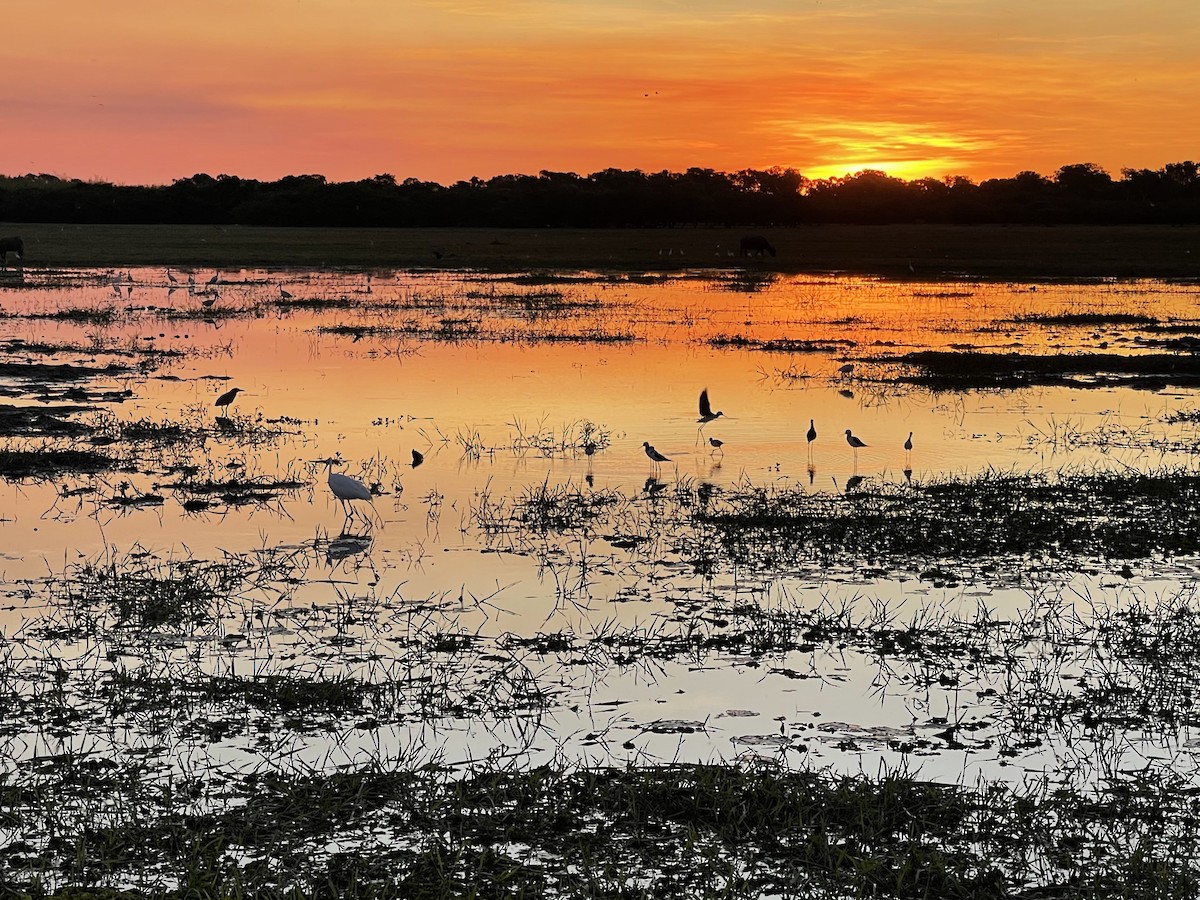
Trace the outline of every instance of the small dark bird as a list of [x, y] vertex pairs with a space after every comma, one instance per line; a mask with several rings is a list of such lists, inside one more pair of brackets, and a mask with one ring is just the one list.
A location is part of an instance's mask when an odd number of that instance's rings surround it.
[[281, 299], [288, 300], [294, 298], [294, 295], [283, 287], [281, 286], [279, 287]]
[[810, 426], [806, 434], [809, 460], [811, 464], [813, 453], [813, 449], [812, 445], [817, 436], [814, 420], [810, 418]]
[[169, 282], [174, 285], [178, 283], [178, 279], [174, 276], [169, 267], [166, 271], [166, 276]]
[[906, 455], [906, 460], [910, 459], [913, 446], [912, 441], [912, 433], [910, 430], [908, 437], [904, 443], [903, 447], [905, 451]]
[[708, 440], [710, 445], [714, 449], [710, 452], [712, 453], [719, 451], [723, 454], [723, 441], [719, 439], [710, 437]]
[[838, 374], [847, 377], [853, 374], [855, 367], [853, 363], [847, 363], [838, 368]]
[[422, 464], [424, 460], [424, 455], [414, 448], [412, 451], [412, 462], [411, 464], [414, 469]]
[[593, 456], [597, 448], [595, 442], [589, 441], [584, 444], [584, 450], [585, 454], [589, 457]]
[[219, 283], [220, 277], [219, 272], [217, 272], [205, 283], [208, 285], [215, 285]]
[[206, 309], [211, 309], [216, 301], [216, 297], [210, 297], [201, 301], [202, 307]]
[[670, 461], [668, 457], [666, 457], [658, 451], [651, 445], [647, 442], [643, 442], [644, 450], [647, 456], [652, 462], [653, 468], [657, 468], [661, 462]]
[[224, 408], [224, 417], [228, 417], [228, 407], [235, 399], [237, 394], [243, 390], [235, 387], [219, 396], [214, 405], [219, 408]]
[[859, 448], [868, 446], [860, 439], [852, 434], [851, 429], [846, 429], [845, 433], [847, 442], [853, 449], [855, 472], [857, 475], [857, 453]]
[[703, 389], [699, 398], [699, 409], [700, 417], [697, 421], [703, 425], [723, 415], [722, 411], [713, 412], [706, 389]]

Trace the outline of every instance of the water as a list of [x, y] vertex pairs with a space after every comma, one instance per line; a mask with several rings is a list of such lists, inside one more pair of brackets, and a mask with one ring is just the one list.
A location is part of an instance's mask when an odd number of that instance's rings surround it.
[[[655, 639], [743, 602], [765, 609], [867, 609], [883, 600], [905, 621], [924, 610], [957, 617], [983, 604], [1008, 617], [1056, 597], [1114, 606], [1179, 590], [1191, 573], [1164, 567], [1125, 582], [1104, 568], [1034, 581], [1004, 573], [941, 584], [860, 562], [696, 572], [673, 546], [659, 497], [707, 483], [719, 491], [787, 485], [837, 495], [856, 473], [876, 485], [997, 471], [1054, 472], [1192, 465], [1195, 427], [1168, 418], [1195, 408], [1192, 390], [1038, 388], [937, 393], [897, 382], [896, 356], [913, 350], [959, 348], [1065, 353], [1154, 351], [1137, 323], [1048, 324], [1036, 316], [1131, 313], [1174, 324], [1192, 322], [1197, 287], [1156, 282], [1069, 284], [896, 283], [848, 277], [755, 279], [719, 271], [640, 280], [578, 274], [568, 279], [413, 272], [222, 272], [219, 295], [169, 289], [164, 269], [133, 269], [125, 279], [95, 270], [31, 274], [21, 287], [0, 287], [6, 359], [126, 367], [84, 380], [88, 391], [128, 391], [123, 403], [93, 403], [72, 418], [91, 423], [185, 423], [203, 439], [155, 448], [142, 441], [120, 472], [0, 483], [0, 555], [7, 598], [0, 620], [10, 667], [35, 682], [58, 664], [92, 716], [71, 732], [37, 729], [8, 731], [9, 764], [72, 747], [124, 755], [151, 742], [171, 768], [239, 766], [267, 758], [323, 767], [420, 751], [458, 761], [498, 752], [536, 760], [560, 756], [583, 761], [714, 759], [759, 752], [852, 771], [907, 764], [943, 780], [1009, 779], [1062, 767], [1065, 753], [1101, 770], [1187, 749], [1190, 732], [1133, 736], [1115, 752], [1099, 738], [1067, 752], [1065, 738], [1001, 755], [1011, 724], [983, 686], [1003, 687], [1013, 672], [974, 672], [975, 681], [884, 672], [870, 652], [834, 644], [762, 658], [729, 649], [692, 657], [664, 651]], [[247, 726], [217, 736], [174, 723], [123, 718], [114, 732], [84, 684], [121, 671], [248, 677], [284, 673], [410, 685], [390, 721], [331, 720], [328, 729], [283, 728], [268, 750]], [[233, 560], [262, 574], [201, 625], [156, 629], [54, 629], [78, 603], [60, 591], [80, 563], [130, 565], [141, 556], [160, 574], [186, 560]], [[623, 498], [595, 529], [544, 530], [508, 521], [518, 499], [538, 489]], [[215, 480], [258, 478], [301, 482], [261, 502], [188, 509], [187, 465]], [[324, 482], [324, 459], [379, 490], [363, 518], [348, 521]], [[11, 404], [67, 405], [54, 385], [3, 378]], [[231, 408], [237, 430], [222, 432], [213, 400], [232, 385], [244, 389]], [[723, 416], [699, 429], [697, 397], [704, 387]], [[610, 647], [595, 638], [618, 631], [642, 635], [642, 646]], [[450, 635], [462, 646], [410, 655], [412, 644]], [[957, 745], [935, 737], [950, 722], [976, 728]], [[573, 649], [537, 650], [539, 634], [576, 638]], [[643, 440], [669, 457], [653, 483]], [[16, 342], [69, 345], [48, 357]], [[811, 418], [819, 433], [810, 463], [804, 434]], [[842, 435], [848, 428], [868, 444], [855, 456]], [[760, 349], [768, 341], [791, 341], [790, 352]], [[153, 493], [161, 505], [120, 502]], [[10, 447], [46, 446], [16, 435]]]

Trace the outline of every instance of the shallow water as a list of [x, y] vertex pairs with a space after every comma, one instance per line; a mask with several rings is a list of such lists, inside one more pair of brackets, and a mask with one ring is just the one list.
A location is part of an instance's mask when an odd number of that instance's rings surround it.
[[[496, 640], [554, 634], [594, 637], [617, 627], [655, 635], [715, 606], [860, 607], [887, 600], [904, 620], [923, 609], [959, 612], [982, 604], [1011, 616], [1052, 596], [1106, 606], [1172, 593], [1191, 579], [1187, 566], [1114, 580], [1113, 565], [1039, 581], [998, 575], [937, 584], [863, 560], [859, 564], [695, 572], [667, 545], [629, 550], [595, 532], [488, 527], [484, 511], [544, 487], [631, 498], [624, 514], [634, 530], [652, 533], [662, 493], [709, 482], [719, 490], [789, 484], [836, 495], [853, 475], [892, 484], [995, 470], [1062, 472], [1192, 465], [1196, 426], [1167, 419], [1195, 407], [1195, 392], [1062, 388], [937, 393], [895, 381], [895, 354], [931, 348], [1147, 352], [1132, 325], [1045, 326], [1031, 315], [1134, 313], [1176, 323], [1193, 322], [1197, 286], [1154, 282], [1075, 284], [900, 283], [839, 277], [759, 279], [728, 271], [638, 280], [579, 275], [565, 280], [418, 272], [222, 272], [215, 292], [169, 285], [163, 270], [133, 270], [122, 277], [95, 270], [30, 274], [19, 288], [0, 283], [0, 336], [7, 360], [129, 364], [130, 371], [88, 380], [88, 390], [129, 391], [128, 398], [77, 417], [190, 424], [203, 442], [141, 449], [126, 472], [0, 482], [0, 559], [8, 598], [0, 622], [13, 671], [41, 672], [50, 658], [71, 670], [68, 680], [165, 664], [225, 675], [344, 672], [366, 680], [396, 680], [399, 635], [466, 635], [477, 652], [429, 657], [432, 683], [489, 701], [373, 726], [337, 721], [330, 734], [292, 733], [288, 759], [319, 765], [398, 755], [412, 745], [455, 761], [500, 752], [592, 761], [710, 759], [760, 752], [853, 770], [908, 764], [937, 779], [1011, 778], [1062, 767], [1065, 755], [1101, 771], [1137, 764], [1144, 754], [1181, 753], [1191, 765], [1190, 732], [1045, 744], [1001, 756], [1007, 726], [993, 699], [953, 682], [885, 675], [870, 654], [831, 645], [765, 660], [726, 652], [689, 659], [634, 652], [580, 661], [564, 653], [495, 652]], [[248, 590], [202, 628], [80, 639], [44, 626], [72, 605], [51, 590], [81, 561], [222, 559], [261, 551], [288, 562], [290, 577]], [[182, 465], [198, 465], [217, 477], [270, 477], [303, 483], [262, 502], [189, 511], [175, 485]], [[72, 746], [127, 752], [163, 726], [131, 721], [125, 730], [10, 734], [8, 759], [15, 761]], [[246, 736], [201, 741], [168, 729], [160, 751], [179, 768], [259, 759], [264, 749]], [[343, 471], [380, 489], [363, 518], [349, 521], [327, 487], [321, 461], [334, 456]], [[499, 703], [488, 678], [512, 679], [516, 670], [549, 691], [541, 708]], [[12, 377], [1, 384], [13, 404], [37, 403], [49, 386]], [[220, 431], [213, 400], [232, 385], [244, 389], [231, 408], [234, 431]], [[947, 722], [980, 723], [964, 747], [934, 740]], [[697, 397], [705, 387], [723, 416], [698, 428]], [[777, 340], [811, 342], [804, 352], [767, 352], [744, 343]], [[76, 346], [42, 358], [11, 340]], [[671, 458], [652, 473], [643, 440]], [[145, 493], [163, 496], [158, 506], [120, 503]], [[177, 356], [133, 357], [123, 351], [151, 347]], [[856, 456], [843, 436], [847, 428], [868, 444]], [[812, 418], [820, 435], [810, 451], [804, 435]], [[932, 750], [895, 749], [924, 738]]]

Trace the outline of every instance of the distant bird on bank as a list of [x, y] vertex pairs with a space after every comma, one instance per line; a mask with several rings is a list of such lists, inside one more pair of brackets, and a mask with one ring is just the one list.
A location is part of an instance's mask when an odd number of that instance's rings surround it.
[[424, 455], [414, 448], [411, 452], [412, 454], [412, 462], [411, 464], [414, 469], [419, 466], [424, 462]]
[[235, 387], [219, 396], [214, 405], [218, 408], [223, 408], [223, 415], [228, 418], [228, 407], [235, 400], [237, 395], [242, 389]]
[[658, 451], [651, 445], [647, 442], [643, 442], [643, 447], [646, 454], [652, 463], [652, 469], [656, 470], [662, 462], [670, 461], [670, 459]]
[[706, 389], [702, 389], [699, 398], [699, 411], [700, 417], [697, 421], [702, 425], [712, 421], [723, 415], [722, 411], [713, 411]]
[[330, 459], [325, 462], [329, 470], [327, 479], [331, 492], [341, 501], [348, 520], [353, 517], [355, 513], [349, 501], [362, 500], [372, 503], [372, 496], [369, 489], [360, 481], [352, 477], [339, 473], [333, 472], [332, 467], [336, 460]]

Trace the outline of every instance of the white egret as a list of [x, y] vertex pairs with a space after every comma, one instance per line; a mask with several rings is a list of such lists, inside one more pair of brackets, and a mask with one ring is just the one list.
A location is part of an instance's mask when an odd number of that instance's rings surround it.
[[341, 502], [348, 519], [354, 517], [354, 510], [350, 505], [350, 501], [357, 500], [364, 500], [370, 503], [373, 499], [371, 492], [362, 482], [350, 476], [334, 472], [332, 468], [336, 460], [328, 458], [325, 462], [329, 470], [327, 480], [331, 491]]

